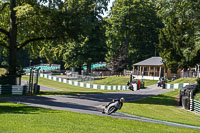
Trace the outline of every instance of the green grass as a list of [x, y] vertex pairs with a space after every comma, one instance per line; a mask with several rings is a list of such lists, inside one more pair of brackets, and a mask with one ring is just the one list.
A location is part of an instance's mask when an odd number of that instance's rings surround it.
[[177, 104], [175, 99], [179, 92], [178, 88], [177, 90], [167, 93], [156, 96], [151, 97], [136, 101], [128, 103], [125, 103], [121, 111], [122, 112], [135, 115], [140, 116], [151, 118], [161, 120], [172, 122], [187, 124], [191, 125], [200, 126], [200, 115], [197, 115], [191, 112], [185, 110], [176, 106]]
[[145, 80], [147, 79], [143, 80], [145, 83], [145, 87], [155, 84], [157, 84], [158, 80]]
[[[177, 104], [175, 99], [179, 92], [179, 90], [176, 90], [171, 92], [164, 94], [136, 101], [128, 103], [125, 103], [121, 111], [125, 113], [133, 114], [135, 115], [142, 116], [155, 119], [173, 122], [180, 123], [197, 126], [200, 126], [200, 115], [197, 115], [193, 113], [183, 110], [183, 109], [176, 106]], [[47, 86], [60, 89], [64, 90], [61, 92], [55, 92], [55, 94], [59, 94], [82, 93], [95, 93], [101, 91], [99, 92], [107, 92], [98, 90], [81, 88], [82, 87], [77, 87], [54, 81], [43, 78], [40, 78], [39, 82], [44, 85]], [[27, 79], [27, 77], [23, 77], [23, 79]], [[50, 94], [52, 94], [51, 91]]]
[[171, 82], [169, 82], [169, 84], [182, 83], [196, 83], [197, 81], [196, 82], [197, 78], [180, 78]]
[[200, 101], [200, 92], [198, 92], [197, 94], [196, 92], [194, 99], [198, 101]]
[[[199, 132], [199, 130], [188, 129], [186, 128], [170, 127], [165, 125], [141, 122], [121, 119], [103, 116], [90, 115], [86, 114], [82, 114], [65, 111], [59, 111], [40, 108], [34, 107], [18, 104], [8, 103], [4, 103], [0, 102], [0, 131], [7, 133], [17, 133], [21, 132], [26, 133], [33, 133], [37, 132], [45, 133], [54, 132], [61, 133], [65, 132], [82, 133], [88, 132], [87, 133], [93, 132], [98, 133], [116, 132], [118, 133], [149, 132], [170, 132], [178, 133]], [[136, 102], [125, 103], [121, 111], [127, 113], [150, 118], [161, 120], [174, 122], [192, 125], [200, 126], [200, 116], [184, 110], [177, 107], [176, 104], [175, 98], [180, 90], [176, 90], [171, 92], [164, 94], [140, 100], [134, 101]], [[39, 82], [43, 85], [63, 90], [64, 91], [54, 93], [68, 94], [73, 92], [76, 93], [85, 93], [106, 92], [103, 91], [72, 86], [43, 78], [40, 78]], [[29, 77], [23, 77], [23, 80], [27, 80]]]
[[[41, 94], [44, 95], [56, 95], [73, 94], [79, 94], [86, 93], [84, 94], [93, 93], [112, 92], [115, 92], [112, 90], [101, 90], [85, 88], [71, 85], [65, 83], [61, 83], [57, 81], [50, 80], [45, 78], [39, 77], [39, 84], [45, 86], [62, 90], [63, 91], [42, 91]], [[122, 77], [118, 77], [113, 76], [109, 77], [105, 77], [104, 79], [99, 80], [94, 84], [109, 85], [123, 85], [121, 81], [124, 79], [123, 81], [127, 83], [127, 82], [129, 79], [130, 78]], [[145, 84], [145, 86], [149, 86], [150, 85], [155, 84], [158, 82], [154, 80], [144, 80]], [[28, 81], [29, 77], [28, 76], [23, 76], [21, 80]], [[126, 85], [125, 83], [124, 85]], [[118, 83], [120, 84], [117, 84]]]
[[4, 68], [0, 68], [0, 76], [5, 74], [6, 73], [6, 69]]
[[[74, 94], [79, 94], [86, 93], [84, 94], [93, 93], [97, 93], [108, 92], [112, 92], [108, 90], [93, 89], [81, 87], [76, 86], [67, 84], [66, 83], [62, 83], [57, 81], [50, 80], [45, 78], [39, 77], [39, 84], [45, 86], [58, 89], [62, 90], [60, 91], [42, 91], [41, 94], [44, 95], [57, 95]], [[28, 81], [29, 77], [28, 76], [24, 76], [23, 75], [22, 80], [27, 81]]]
[[[107, 85], [126, 85], [127, 83], [130, 79], [129, 77], [123, 76], [105, 76], [107, 77], [100, 78], [97, 80], [98, 79], [94, 80], [93, 84], [94, 82], [94, 84]], [[157, 80], [142, 80], [145, 82], [145, 86], [154, 85], [152, 84], [157, 84]]]
[[129, 80], [129, 78], [124, 76], [105, 76], [105, 77], [94, 80], [94, 84], [107, 85], [126, 85]]
[[60, 111], [45, 109], [34, 107], [27, 106], [19, 104], [5, 103], [0, 103], [0, 132], [5, 133], [95, 133], [133, 133], [137, 132], [146, 133], [160, 132], [165, 133], [165, 132], [176, 133], [190, 133], [188, 132], [198, 133], [199, 130], [190, 129], [177, 127], [172, 127], [160, 124], [147, 123], [143, 122], [129, 120], [114, 118], [106, 116], [99, 116], [86, 114], [82, 114], [65, 111]]

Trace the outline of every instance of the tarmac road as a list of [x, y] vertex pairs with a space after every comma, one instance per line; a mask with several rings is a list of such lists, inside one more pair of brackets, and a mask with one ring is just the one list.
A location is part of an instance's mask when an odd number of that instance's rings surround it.
[[[32, 106], [36, 106], [45, 108], [49, 108], [53, 109], [70, 111], [82, 113], [92, 114], [96, 114], [98, 115], [102, 113], [96, 109], [103, 107], [101, 106], [109, 102], [113, 99], [118, 99], [122, 97], [124, 97], [126, 102], [127, 102], [139, 99], [143, 99], [143, 98], [171, 91], [172, 90], [166, 89], [140, 89], [142, 90], [134, 91], [126, 91], [107, 93], [85, 94], [75, 95], [61, 95], [41, 96], [26, 96], [2, 98], [0, 99], [2, 100], [16, 103], [19, 102], [22, 104], [24, 104]], [[43, 90], [43, 86], [41, 86], [42, 91]]]

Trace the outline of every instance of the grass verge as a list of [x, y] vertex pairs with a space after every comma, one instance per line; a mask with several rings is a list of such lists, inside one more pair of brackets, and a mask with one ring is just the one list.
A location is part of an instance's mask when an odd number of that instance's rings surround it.
[[[95, 93], [110, 92], [112, 91], [107, 90], [93, 89], [81, 87], [71, 85], [64, 83], [63, 83], [56, 81], [50, 80], [45, 78], [39, 77], [39, 84], [45, 86], [52, 88], [55, 88], [61, 90], [59, 91], [42, 91], [41, 94], [44, 95], [58, 95], [75, 94], [82, 94]], [[23, 75], [22, 80], [27, 81], [28, 81], [28, 76], [24, 76]]]
[[[123, 76], [108, 76], [104, 77], [95, 79], [93, 83], [95, 84], [106, 85], [127, 85], [127, 83], [130, 79], [129, 77]], [[157, 84], [157, 80], [148, 80], [144, 79], [143, 81], [145, 82], [145, 86], [154, 85], [152, 84]]]
[[84, 114], [76, 113], [65, 111], [59, 111], [40, 108], [27, 106], [25, 105], [9, 103], [0, 103], [0, 131], [4, 133], [47, 133], [51, 132], [60, 133], [106, 133], [114, 132], [119, 133], [131, 133], [136, 132], [147, 133], [158, 132], [158, 131], [163, 133], [167, 132], [174, 133], [186, 133], [190, 132], [197, 133], [200, 131], [198, 130], [191, 129], [176, 127], [172, 127], [160, 124], [147, 123], [143, 122], [129, 120], [114, 118], [106, 116], [100, 116]]
[[167, 121], [171, 122], [180, 123], [191, 125], [200, 126], [200, 115], [195, 114], [191, 112], [185, 110], [176, 106], [177, 105], [176, 100], [175, 100], [179, 92], [178, 88], [177, 90], [156, 96], [151, 97], [140, 100], [134, 101], [129, 103], [125, 103], [121, 111], [121, 112], [130, 114], [134, 114], [134, 115], [146, 117], [154, 119]]
[[194, 99], [198, 101], [200, 101], [200, 92], [197, 92], [195, 95]]
[[197, 82], [197, 78], [180, 78], [171, 82], [169, 82], [169, 84], [182, 83], [196, 83]]

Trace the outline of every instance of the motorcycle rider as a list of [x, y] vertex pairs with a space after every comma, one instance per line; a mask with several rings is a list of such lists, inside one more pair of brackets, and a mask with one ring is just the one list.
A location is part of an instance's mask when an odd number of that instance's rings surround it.
[[127, 81], [129, 82], [127, 82], [128, 89], [133, 91], [134, 89], [132, 82]]
[[110, 107], [114, 106], [118, 109], [115, 109], [118, 110], [119, 108], [119, 111], [122, 107], [125, 100], [123, 97], [119, 99], [113, 99], [112, 102], [111, 102], [105, 106], [105, 107], [102, 112], [103, 113], [109, 114], [108, 113], [108, 109], [109, 111]]

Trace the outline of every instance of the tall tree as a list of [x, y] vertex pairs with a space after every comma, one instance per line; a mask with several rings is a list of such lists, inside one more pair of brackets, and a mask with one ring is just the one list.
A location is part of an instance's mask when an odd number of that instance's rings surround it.
[[166, 65], [170, 68], [171, 68], [172, 72], [176, 73], [179, 68], [185, 68], [185, 69], [191, 66], [193, 66], [200, 62], [200, 39], [199, 35], [200, 31], [200, 22], [199, 20], [200, 16], [199, 11], [200, 13], [200, 1], [192, 0], [175, 0], [177, 1], [169, 0], [160, 0], [159, 5], [160, 9], [159, 14], [162, 19], [164, 24], [164, 28], [160, 31], [159, 40], [159, 45], [158, 45], [160, 56], [166, 61]]
[[[87, 0], [56, 0], [52, 1], [40, 0], [30, 0], [26, 1], [22, 0], [5, 0], [0, 2], [0, 46], [4, 48], [4, 51], [6, 51], [8, 56], [8, 65], [9, 63], [8, 74], [11, 75], [16, 75], [17, 67], [17, 54], [20, 49], [24, 49], [25, 47], [29, 47], [30, 51], [38, 56], [40, 50], [42, 46], [48, 45], [55, 45], [60, 42], [71, 40], [75, 40], [80, 36], [88, 31], [86, 27], [90, 27], [90, 15], [91, 11], [94, 11], [94, 5], [90, 4], [89, 6], [86, 6]], [[99, 2], [99, 7], [107, 0], [95, 0]], [[13, 84], [16, 84], [15, 78], [13, 78]]]
[[[101, 15], [103, 11], [103, 10], [107, 10], [107, 7], [108, 1], [101, 0], [95, 1], [91, 0], [87, 0], [87, 2], [85, 2], [85, 7], [88, 8], [92, 6], [94, 8], [88, 14], [88, 16], [85, 16], [89, 25], [85, 27], [85, 33], [80, 36], [75, 40], [69, 41], [65, 44], [61, 44], [60, 46], [55, 48], [54, 52], [57, 58], [59, 55], [63, 55], [63, 60], [65, 63], [65, 67], [68, 68], [77, 67], [80, 73], [82, 67], [85, 63], [87, 66], [87, 73], [89, 74], [91, 71], [91, 64], [94, 63], [101, 61], [104, 61], [105, 56], [106, 52], [105, 33], [104, 23], [105, 23]], [[78, 7], [81, 8], [83, 7]]]
[[1, 0], [0, 5], [1, 8], [0, 13], [0, 46], [4, 48], [5, 49], [3, 50], [7, 52], [8, 62], [8, 74], [13, 76], [12, 80], [10, 81], [11, 85], [16, 83], [14, 76], [16, 75], [17, 67], [17, 54], [19, 50], [27, 46], [32, 44], [33, 46], [33, 42], [45, 40], [58, 38], [57, 34], [60, 29], [56, 29], [54, 25], [61, 24], [63, 23], [55, 20], [57, 19], [55, 19], [59, 12], [59, 10], [41, 5], [40, 1], [41, 2], [46, 2], [41, 0], [39, 1], [31, 0], [26, 2], [22, 0], [8, 0], [10, 1], [5, 0], [3, 3]]
[[155, 51], [154, 44], [158, 43], [158, 28], [161, 27], [161, 22], [158, 18], [156, 14], [156, 10], [155, 3], [150, 0], [115, 0], [111, 11], [109, 16], [107, 20], [108, 24], [106, 34], [108, 38], [107, 44], [110, 49], [107, 55], [107, 61], [110, 62], [113, 67], [114, 71], [121, 71], [128, 66], [130, 68], [133, 63], [154, 55]]

